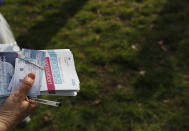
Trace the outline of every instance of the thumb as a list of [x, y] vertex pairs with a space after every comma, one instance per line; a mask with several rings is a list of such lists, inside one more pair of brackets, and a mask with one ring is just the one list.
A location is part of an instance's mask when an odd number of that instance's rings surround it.
[[22, 95], [24, 100], [25, 98], [32, 87], [35, 79], [35, 74], [31, 73], [29, 73], [24, 79], [20, 86], [18, 90], [18, 93], [21, 97]]

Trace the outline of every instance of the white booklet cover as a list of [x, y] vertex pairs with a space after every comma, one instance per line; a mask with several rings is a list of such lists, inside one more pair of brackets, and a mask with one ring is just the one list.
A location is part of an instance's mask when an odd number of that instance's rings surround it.
[[70, 91], [73, 95], [73, 92], [79, 91], [80, 87], [79, 85], [80, 83], [76, 72], [75, 67], [73, 56], [70, 50], [68, 49], [61, 49], [57, 50], [46, 50], [46, 54], [44, 71], [42, 81], [42, 86], [40, 90], [40, 91], [44, 93], [45, 92], [53, 95], [57, 94], [61, 95], [62, 91]]

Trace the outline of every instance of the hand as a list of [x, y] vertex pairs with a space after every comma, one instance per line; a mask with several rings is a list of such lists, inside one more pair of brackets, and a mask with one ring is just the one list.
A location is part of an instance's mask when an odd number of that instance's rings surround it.
[[5, 102], [0, 109], [0, 130], [2, 131], [6, 131], [11, 129], [17, 125], [20, 122], [27, 116], [33, 112], [39, 105], [37, 102], [30, 100], [27, 97], [27, 95], [33, 84], [35, 79], [35, 75], [31, 73], [24, 78], [24, 79], [18, 90], [13, 93], [7, 98]]

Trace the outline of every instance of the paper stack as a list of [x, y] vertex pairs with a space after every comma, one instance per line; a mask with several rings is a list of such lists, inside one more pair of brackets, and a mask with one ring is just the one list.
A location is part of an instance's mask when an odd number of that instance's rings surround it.
[[15, 60], [18, 56], [18, 53], [14, 52], [0, 52], [0, 97], [3, 98], [1, 97], [6, 97], [10, 95], [10, 91], [7, 89], [14, 73]]
[[[21, 52], [11, 52], [1, 53], [0, 56], [5, 59], [0, 61], [0, 72], [1, 77], [0, 81], [6, 81], [4, 82], [4, 86], [1, 86], [0, 91], [0, 97], [8, 96], [13, 92], [17, 90], [23, 79], [27, 74], [31, 72], [35, 74], [36, 74], [35, 82], [34, 82], [33, 86], [28, 95], [28, 96], [32, 97], [36, 97], [39, 95], [44, 95], [67, 96], [76, 96], [80, 88], [80, 83], [76, 72], [75, 67], [73, 56], [70, 50], [69, 49], [49, 50], [43, 50], [39, 51], [35, 50], [24, 49], [23, 48]], [[10, 64], [12, 68], [10, 69], [4, 67], [9, 67], [6, 65], [1, 63], [5, 62], [5, 60]], [[11, 57], [11, 63], [7, 56]], [[14, 69], [15, 67], [15, 71], [14, 73]], [[6, 74], [8, 75], [3, 75]]]
[[68, 49], [60, 49], [58, 50], [45, 50], [46, 54], [44, 71], [42, 81], [42, 85], [40, 91], [41, 95], [47, 95], [66, 96], [76, 96], [80, 88], [80, 84], [76, 71], [73, 57], [72, 52]]
[[9, 85], [8, 90], [12, 91], [11, 92], [11, 93], [15, 91], [19, 88], [19, 86], [23, 80], [25, 76], [31, 72], [35, 74], [35, 81], [32, 88], [31, 89], [28, 95], [29, 96], [36, 96], [40, 95], [40, 88], [42, 85], [41, 86], [41, 81], [43, 74], [43, 68], [45, 64], [45, 57], [46, 52], [42, 51], [38, 51], [34, 50], [23, 49], [20, 54], [19, 58], [16, 58], [15, 71], [14, 75]]

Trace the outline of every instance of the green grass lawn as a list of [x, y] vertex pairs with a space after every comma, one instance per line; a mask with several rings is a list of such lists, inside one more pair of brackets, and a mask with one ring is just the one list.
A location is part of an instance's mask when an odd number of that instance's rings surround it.
[[5, 0], [4, 6], [0, 8], [0, 12], [5, 16], [11, 27], [15, 35], [18, 44], [22, 47], [34, 49], [46, 49], [67, 48], [71, 49], [74, 55], [76, 67], [81, 84], [81, 89], [76, 97], [53, 97], [41, 96], [44, 98], [59, 101], [64, 105], [60, 108], [54, 108], [43, 105], [31, 115], [32, 121], [27, 127], [17, 127], [14, 131], [20, 131], [24, 130], [29, 131], [37, 130], [44, 131], [77, 131], [75, 130], [83, 131], [135, 131], [189, 131], [189, 32], [189, 1], [185, 0], [40, 0]]

